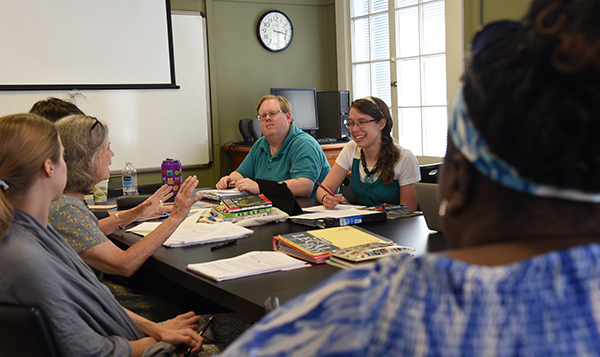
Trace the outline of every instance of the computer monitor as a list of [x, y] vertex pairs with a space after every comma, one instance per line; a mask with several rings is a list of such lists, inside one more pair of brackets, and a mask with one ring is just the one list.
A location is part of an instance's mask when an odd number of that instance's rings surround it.
[[319, 129], [317, 106], [317, 93], [315, 88], [271, 88], [271, 95], [282, 96], [289, 100], [292, 106], [292, 115], [296, 126], [300, 129], [306, 131], [315, 130]]

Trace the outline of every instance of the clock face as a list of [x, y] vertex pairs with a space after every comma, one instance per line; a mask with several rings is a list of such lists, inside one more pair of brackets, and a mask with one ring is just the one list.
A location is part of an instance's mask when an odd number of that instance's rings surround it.
[[293, 27], [289, 18], [283, 13], [279, 11], [269, 11], [263, 14], [258, 23], [257, 32], [259, 40], [264, 47], [270, 51], [277, 52], [285, 50], [291, 43], [293, 36]]

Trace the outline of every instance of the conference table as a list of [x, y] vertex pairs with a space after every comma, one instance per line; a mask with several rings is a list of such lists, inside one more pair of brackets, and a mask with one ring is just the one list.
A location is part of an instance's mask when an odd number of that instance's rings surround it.
[[[161, 247], [150, 257], [141, 270], [147, 269], [201, 296], [254, 320], [260, 319], [265, 313], [264, 302], [270, 297], [277, 297], [282, 304], [319, 284], [341, 269], [325, 264], [314, 264], [307, 268], [258, 275], [221, 282], [217, 282], [186, 270], [188, 264], [205, 262], [237, 256], [250, 251], [272, 251], [272, 237], [281, 234], [310, 230], [315, 228], [286, 221], [282, 223], [270, 223], [251, 228], [254, 232], [245, 238], [239, 239], [236, 244], [212, 251], [209, 249], [217, 243], [171, 248]], [[417, 249], [414, 255], [421, 255], [427, 252], [432, 252], [446, 249], [446, 244], [442, 234], [428, 229], [423, 215], [393, 220], [389, 219], [385, 222], [360, 225], [365, 229], [390, 239], [397, 243]], [[123, 230], [119, 230], [108, 237], [119, 246], [125, 249], [137, 242], [141, 237]], [[310, 199], [298, 199], [300, 205], [304, 207], [315, 205], [317, 201]]]

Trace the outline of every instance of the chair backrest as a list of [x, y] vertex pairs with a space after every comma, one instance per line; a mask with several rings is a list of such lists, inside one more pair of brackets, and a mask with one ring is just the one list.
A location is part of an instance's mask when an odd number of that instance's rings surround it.
[[347, 174], [346, 178], [345, 178], [340, 187], [340, 193], [347, 199], [350, 204], [357, 204], [357, 201], [353, 192], [352, 187], [352, 174]]
[[40, 309], [34, 306], [16, 305], [12, 304], [0, 303], [0, 355], [5, 356], [51, 357], [58, 357], [59, 355], [54, 342], [52, 334], [48, 326], [43, 313]]

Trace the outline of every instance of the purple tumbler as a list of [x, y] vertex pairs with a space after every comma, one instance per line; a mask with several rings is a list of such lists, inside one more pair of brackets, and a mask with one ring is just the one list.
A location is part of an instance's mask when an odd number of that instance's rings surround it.
[[178, 193], [181, 183], [182, 179], [182, 166], [179, 160], [168, 158], [162, 162], [161, 166], [162, 174], [162, 178], [163, 184], [167, 184], [172, 187], [172, 191], [174, 196]]

